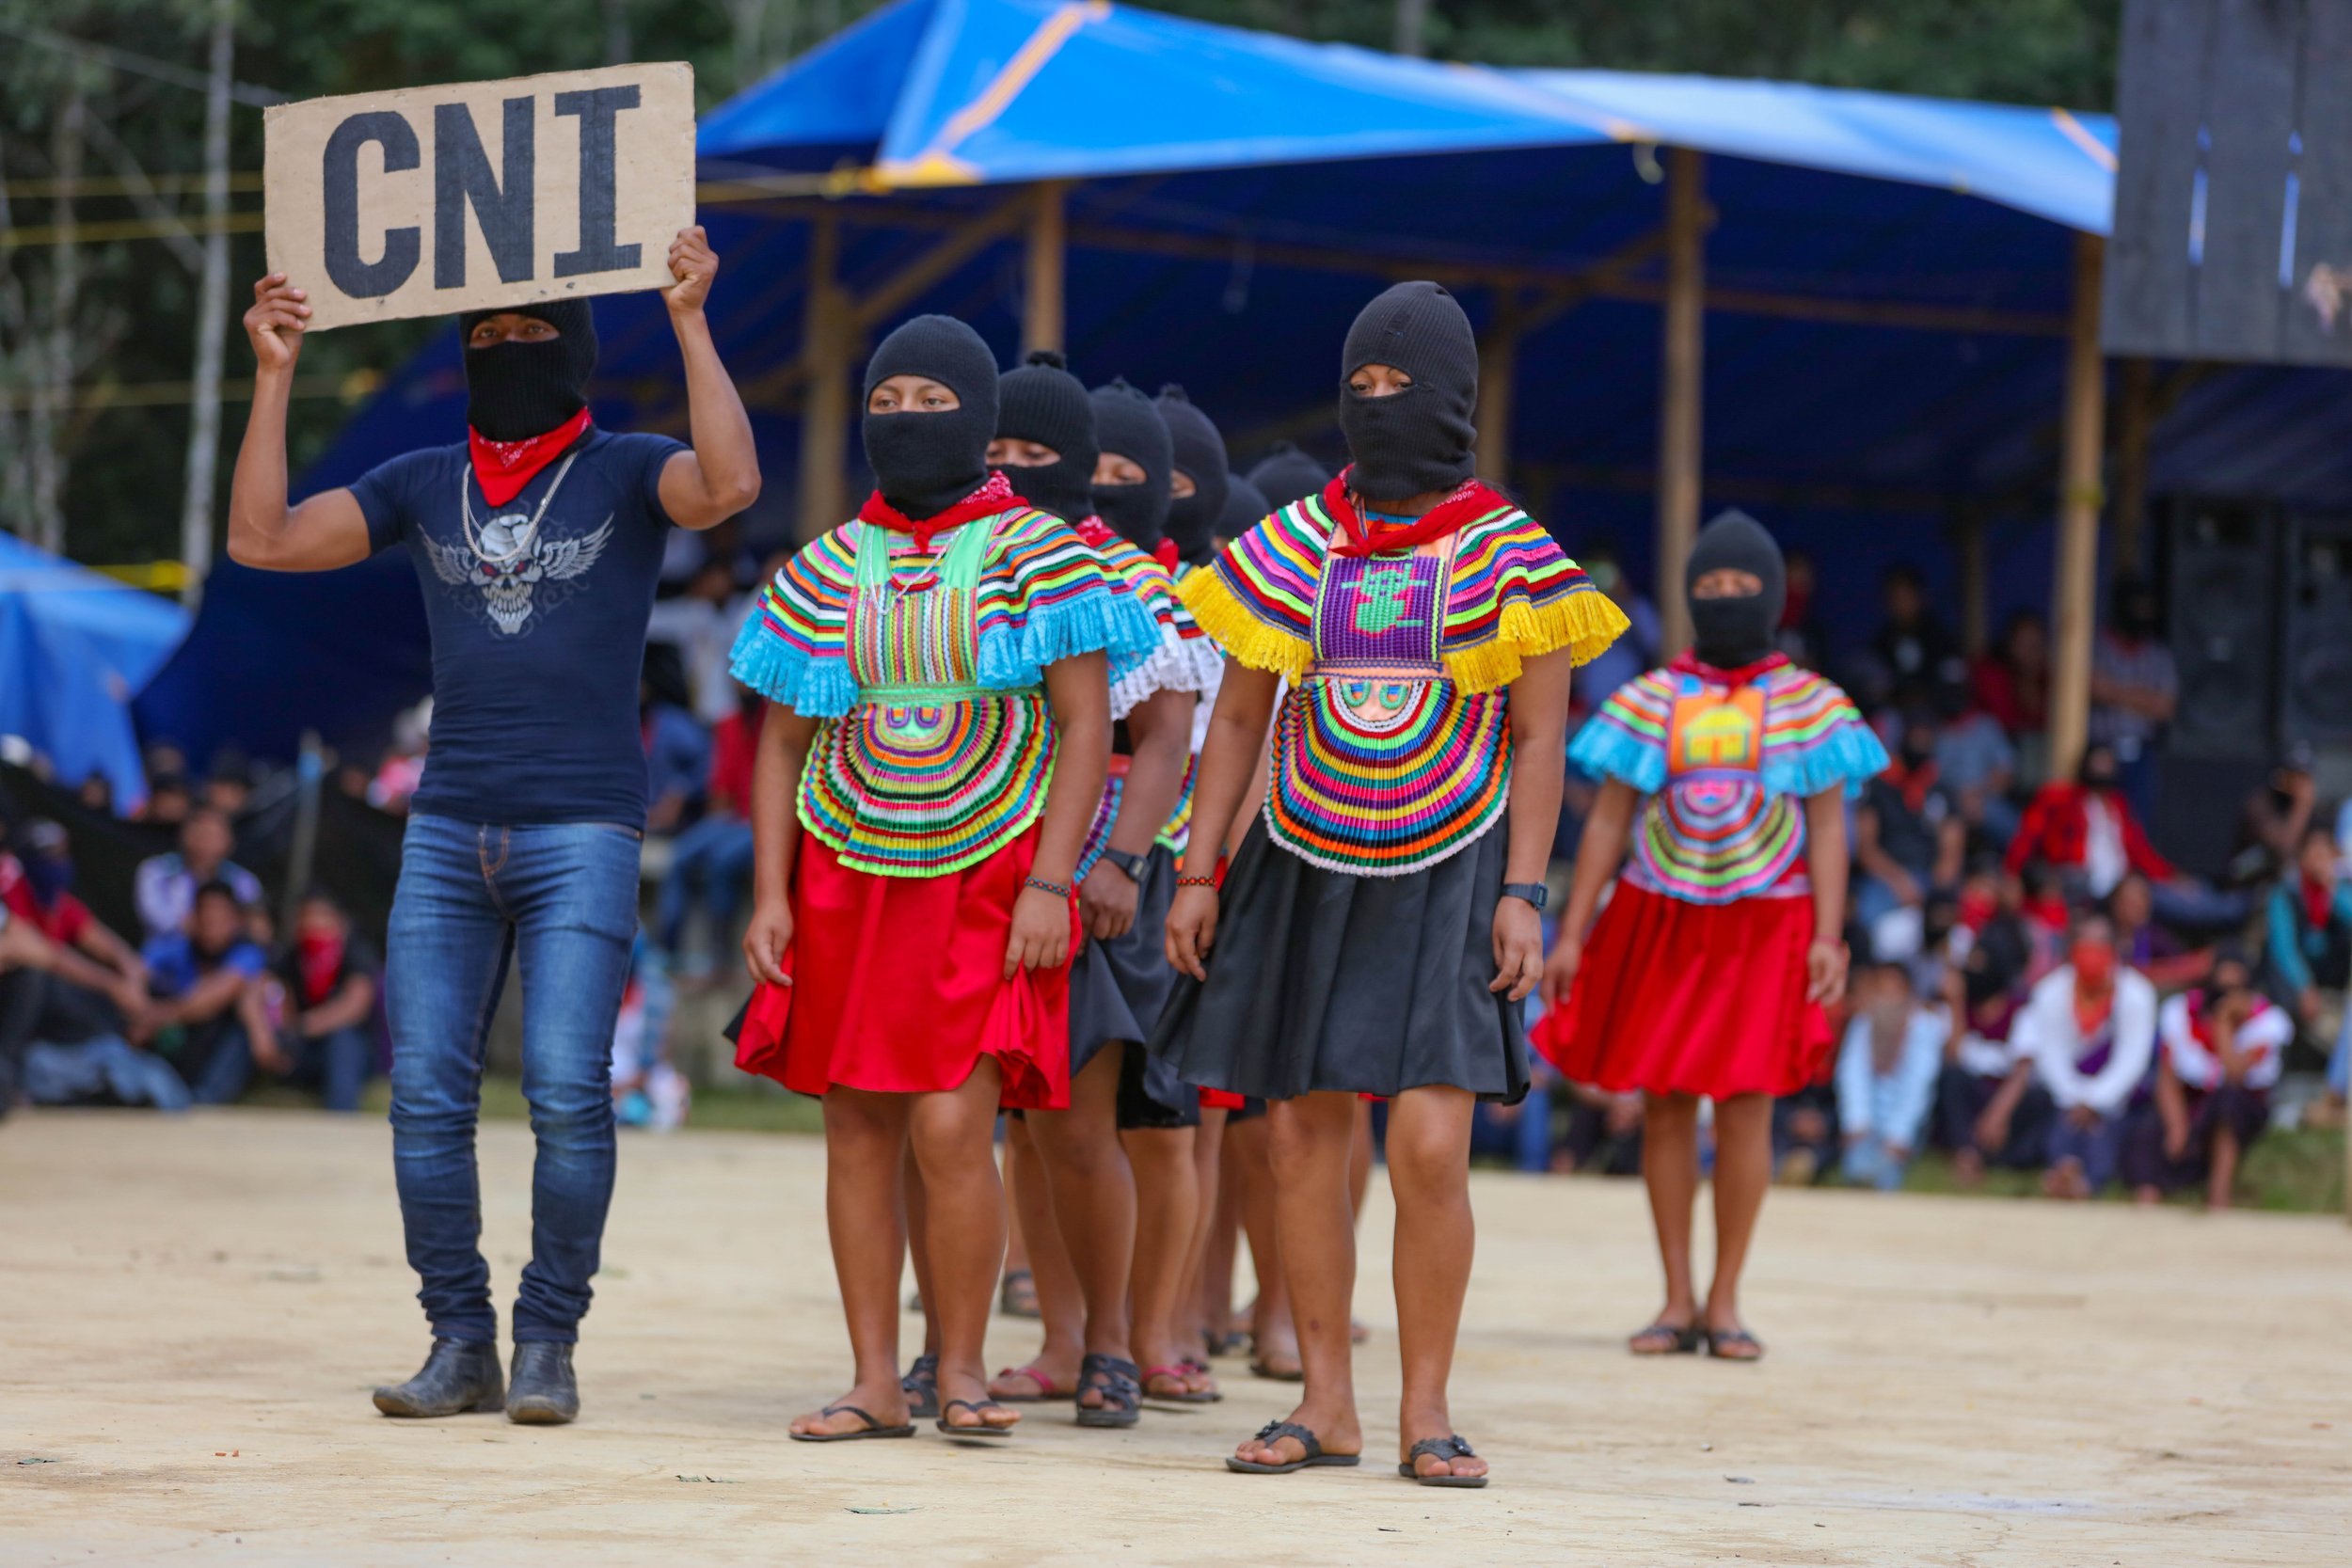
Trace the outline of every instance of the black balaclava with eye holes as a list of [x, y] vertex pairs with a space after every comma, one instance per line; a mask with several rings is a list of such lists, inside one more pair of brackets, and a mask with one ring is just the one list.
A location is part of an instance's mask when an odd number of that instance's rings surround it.
[[1757, 594], [1703, 599], [1691, 594], [1688, 601], [1694, 635], [1693, 652], [1699, 659], [1720, 670], [1738, 670], [1770, 656], [1786, 598], [1786, 569], [1781, 548], [1764, 526], [1743, 512], [1731, 509], [1715, 517], [1698, 533], [1685, 568], [1686, 596], [1703, 577], [1717, 570], [1733, 569], [1754, 574], [1763, 586]]
[[[467, 421], [484, 439], [499, 442], [523, 441], [552, 432], [585, 407], [587, 384], [597, 359], [598, 346], [592, 310], [585, 299], [563, 299], [466, 312], [458, 316], [463, 366], [468, 388]], [[558, 331], [556, 339], [535, 342], [507, 341], [478, 349], [463, 347], [480, 322], [499, 314], [516, 314], [545, 322]]]
[[1138, 483], [1093, 485], [1094, 508], [1104, 522], [1146, 553], [1155, 550], [1163, 535], [1168, 509], [1174, 451], [1168, 430], [1151, 398], [1120, 378], [1094, 389], [1090, 395], [1100, 452], [1126, 457], [1143, 469], [1146, 478]]
[[880, 383], [895, 375], [915, 375], [938, 382], [956, 392], [960, 406], [945, 412], [865, 413], [861, 432], [866, 453], [882, 499], [907, 518], [918, 520], [938, 515], [987, 481], [986, 451], [997, 429], [998, 374], [994, 356], [977, 332], [958, 318], [932, 314], [914, 317], [892, 331], [874, 351], [866, 370], [864, 391], [868, 402]]
[[1221, 433], [1206, 414], [1191, 403], [1181, 385], [1164, 385], [1155, 404], [1169, 432], [1174, 454], [1173, 467], [1192, 480], [1196, 491], [1189, 497], [1171, 497], [1165, 531], [1175, 542], [1181, 561], [1196, 564], [1206, 562], [1212, 555], [1212, 541], [1224, 512], [1229, 477], [1228, 457]]
[[1094, 514], [1092, 478], [1099, 454], [1092, 404], [1087, 388], [1068, 371], [1062, 355], [1043, 350], [1031, 353], [1022, 366], [1002, 374], [996, 434], [999, 438], [1035, 442], [1053, 449], [1058, 455], [1054, 464], [1036, 466], [1006, 465], [999, 468], [1015, 492], [1033, 506], [1074, 524]]
[[[1355, 462], [1350, 488], [1369, 501], [1400, 501], [1424, 493], [1452, 491], [1473, 473], [1478, 371], [1477, 345], [1468, 317], [1451, 293], [1433, 281], [1397, 283], [1366, 305], [1351, 327], [1343, 346], [1338, 419]], [[1407, 389], [1386, 396], [1359, 396], [1348, 383], [1358, 371], [1372, 364], [1389, 365], [1412, 378]]]

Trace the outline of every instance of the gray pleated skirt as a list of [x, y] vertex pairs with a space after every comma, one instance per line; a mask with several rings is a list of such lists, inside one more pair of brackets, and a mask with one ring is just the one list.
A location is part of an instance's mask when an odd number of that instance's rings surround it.
[[1179, 1080], [1170, 1068], [1143, 1052], [1178, 978], [1165, 958], [1165, 927], [1177, 873], [1172, 854], [1156, 844], [1149, 853], [1139, 883], [1136, 920], [1127, 934], [1108, 942], [1087, 938], [1073, 962], [1069, 988], [1073, 1080], [1107, 1046], [1127, 1045], [1119, 1096], [1119, 1125], [1123, 1129], [1190, 1126], [1198, 1121], [1198, 1093]]
[[1392, 1097], [1408, 1088], [1444, 1084], [1507, 1104], [1523, 1099], [1530, 1078], [1522, 1004], [1487, 990], [1496, 976], [1491, 928], [1505, 873], [1508, 824], [1499, 825], [1443, 863], [1399, 878], [1365, 877], [1322, 869], [1272, 844], [1260, 819], [1234, 856], [1220, 892], [1221, 914], [1203, 983], [1180, 975], [1152, 1037], [1151, 1052], [1183, 1082], [1275, 1101], [1323, 1090]]

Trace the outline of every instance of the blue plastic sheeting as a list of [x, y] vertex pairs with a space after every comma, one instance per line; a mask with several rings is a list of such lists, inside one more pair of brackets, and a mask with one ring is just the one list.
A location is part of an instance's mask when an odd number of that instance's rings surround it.
[[[1951, 524], [1967, 517], [1989, 530], [1996, 608], [2040, 602], [2047, 590], [2062, 343], [2076, 232], [2106, 229], [2114, 126], [2102, 117], [1768, 84], [1604, 72], [1502, 71], [1423, 62], [1184, 22], [1129, 8], [1029, 0], [906, 0], [862, 22], [707, 117], [700, 136], [705, 176], [834, 169], [852, 195], [822, 205], [841, 222], [841, 282], [862, 294], [922, 259], [961, 221], [1026, 197], [988, 182], [1069, 177], [1066, 349], [1088, 381], [1180, 382], [1223, 428], [1240, 466], [1288, 437], [1336, 462], [1337, 347], [1360, 303], [1398, 276], [1449, 278], [1483, 330], [1516, 285], [1522, 306], [1590, 283], [1594, 266], [1654, 238], [1663, 216], [1653, 138], [1707, 150], [1705, 508], [1742, 504], [1820, 561], [1822, 600], [1867, 631], [1883, 567], [1904, 559], [1952, 581]], [[185, 654], [140, 705], [141, 723], [186, 737], [237, 734], [259, 751], [283, 750], [301, 720], [375, 726], [424, 687], [421, 618], [405, 563], [348, 582], [260, 578], [225, 568]], [[1611, 535], [1639, 576], [1649, 553], [1659, 390], [1659, 264], [1647, 254], [1520, 341], [1511, 419], [1511, 484], [1570, 546]], [[809, 202], [704, 210], [723, 266], [711, 304], [713, 333], [752, 409], [766, 480], [754, 531], [788, 537], [798, 459], [798, 380]], [[376, 461], [462, 434], [462, 387], [452, 336], [400, 371], [303, 482], [306, 489], [347, 483]], [[684, 432], [676, 348], [657, 298], [599, 298], [599, 421]], [[958, 266], [906, 307], [969, 319], [1010, 365], [1020, 341], [1022, 255], [1010, 237]], [[234, 648], [286, 641], [305, 628], [259, 691], [208, 678]], [[1932, 326], [1861, 325], [1781, 309], [1790, 299], [1828, 308], [1903, 306]], [[2165, 483], [2187, 487], [2198, 475], [2159, 462]]]
[[74, 784], [95, 770], [107, 778], [117, 801], [126, 806], [145, 799], [143, 773], [129, 709], [130, 696], [147, 682], [186, 633], [189, 616], [179, 605], [57, 558], [0, 532], [0, 734], [20, 736], [51, 760], [59, 780]]

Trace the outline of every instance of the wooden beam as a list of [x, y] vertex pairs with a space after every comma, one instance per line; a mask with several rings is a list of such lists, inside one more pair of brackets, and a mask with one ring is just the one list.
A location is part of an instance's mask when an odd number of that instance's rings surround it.
[[1032, 189], [1025, 244], [1023, 331], [1023, 353], [1065, 348], [1065, 306], [1067, 231], [1065, 182], [1043, 181]]
[[2152, 362], [2144, 356], [2123, 359], [2119, 379], [2115, 459], [2116, 491], [2112, 520], [2116, 532], [2113, 564], [2119, 573], [2138, 572], [2146, 556], [2147, 486], [2150, 433], [2153, 421], [2154, 387]]
[[2076, 235], [2070, 333], [2067, 351], [2053, 602], [2054, 638], [2049, 707], [2050, 775], [2056, 778], [2073, 777], [2078, 767], [2087, 738], [2094, 632], [2104, 420], [2104, 364], [2098, 345], [2103, 242], [2097, 235]]
[[850, 369], [854, 331], [849, 300], [838, 283], [839, 226], [831, 216], [818, 216], [810, 234], [800, 367], [806, 388], [802, 413], [795, 529], [801, 541], [811, 541], [846, 519], [846, 483], [843, 467], [850, 419]]
[[1664, 652], [1678, 653], [1691, 643], [1691, 623], [1681, 581], [1698, 522], [1702, 465], [1703, 319], [1706, 302], [1702, 236], [1704, 157], [1694, 150], [1677, 148], [1667, 150], [1666, 239], [1667, 287], [1661, 324], [1660, 423], [1656, 497], [1656, 602], [1661, 613]]

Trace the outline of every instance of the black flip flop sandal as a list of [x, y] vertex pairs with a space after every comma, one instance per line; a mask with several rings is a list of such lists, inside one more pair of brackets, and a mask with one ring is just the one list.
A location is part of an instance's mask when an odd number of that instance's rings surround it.
[[1302, 1446], [1303, 1455], [1298, 1461], [1271, 1465], [1245, 1460], [1230, 1455], [1225, 1458], [1226, 1468], [1235, 1473], [1263, 1475], [1284, 1475], [1308, 1467], [1355, 1467], [1361, 1462], [1359, 1454], [1326, 1454], [1316, 1433], [1297, 1423], [1286, 1420], [1267, 1423], [1256, 1435], [1259, 1442], [1269, 1444], [1283, 1437], [1293, 1438]]
[[[1695, 1323], [1678, 1326], [1658, 1322], [1629, 1337], [1629, 1353], [1638, 1356], [1655, 1356], [1672, 1354], [1696, 1354], [1707, 1340], [1707, 1332]], [[1662, 1335], [1671, 1336], [1671, 1345], [1664, 1349], [1645, 1350], [1635, 1348], [1634, 1342]]]
[[[956, 1438], [1001, 1439], [1011, 1436], [1014, 1429], [1009, 1425], [991, 1425], [979, 1417], [986, 1410], [1007, 1408], [993, 1398], [977, 1402], [957, 1399], [946, 1401], [934, 1424], [940, 1432]], [[948, 1413], [960, 1407], [972, 1412], [977, 1418], [973, 1424], [954, 1424], [948, 1418]]]
[[1488, 1484], [1489, 1476], [1425, 1475], [1418, 1472], [1415, 1461], [1423, 1455], [1434, 1456], [1449, 1463], [1457, 1458], [1477, 1457], [1469, 1443], [1456, 1433], [1442, 1437], [1423, 1439], [1411, 1446], [1407, 1460], [1398, 1465], [1399, 1475], [1424, 1486], [1467, 1489], [1483, 1488]]
[[1000, 1315], [1017, 1319], [1035, 1321], [1041, 1315], [1032, 1272], [1025, 1269], [1007, 1271], [1000, 1283], [998, 1311]]
[[[1724, 1331], [1704, 1331], [1709, 1357], [1736, 1363], [1752, 1364], [1761, 1360], [1764, 1354], [1764, 1348], [1759, 1340], [1743, 1328]], [[1724, 1354], [1724, 1345], [1752, 1347], [1751, 1353], [1744, 1354]]]
[[857, 1406], [842, 1403], [827, 1407], [818, 1413], [822, 1418], [840, 1414], [850, 1414], [866, 1423], [864, 1427], [847, 1432], [816, 1433], [788, 1433], [792, 1440], [812, 1443], [830, 1443], [879, 1439], [913, 1437], [916, 1433], [914, 1424], [883, 1426], [866, 1411]]
[[[1141, 1387], [1138, 1370], [1134, 1363], [1102, 1354], [1088, 1354], [1083, 1359], [1075, 1395], [1076, 1404], [1075, 1424], [1089, 1428], [1127, 1428], [1138, 1424]], [[1100, 1394], [1103, 1403], [1089, 1407], [1082, 1402], [1089, 1391]]]
[[901, 1382], [902, 1391], [909, 1401], [911, 1419], [936, 1418], [940, 1414], [937, 1380], [938, 1357], [930, 1354], [918, 1356]]

